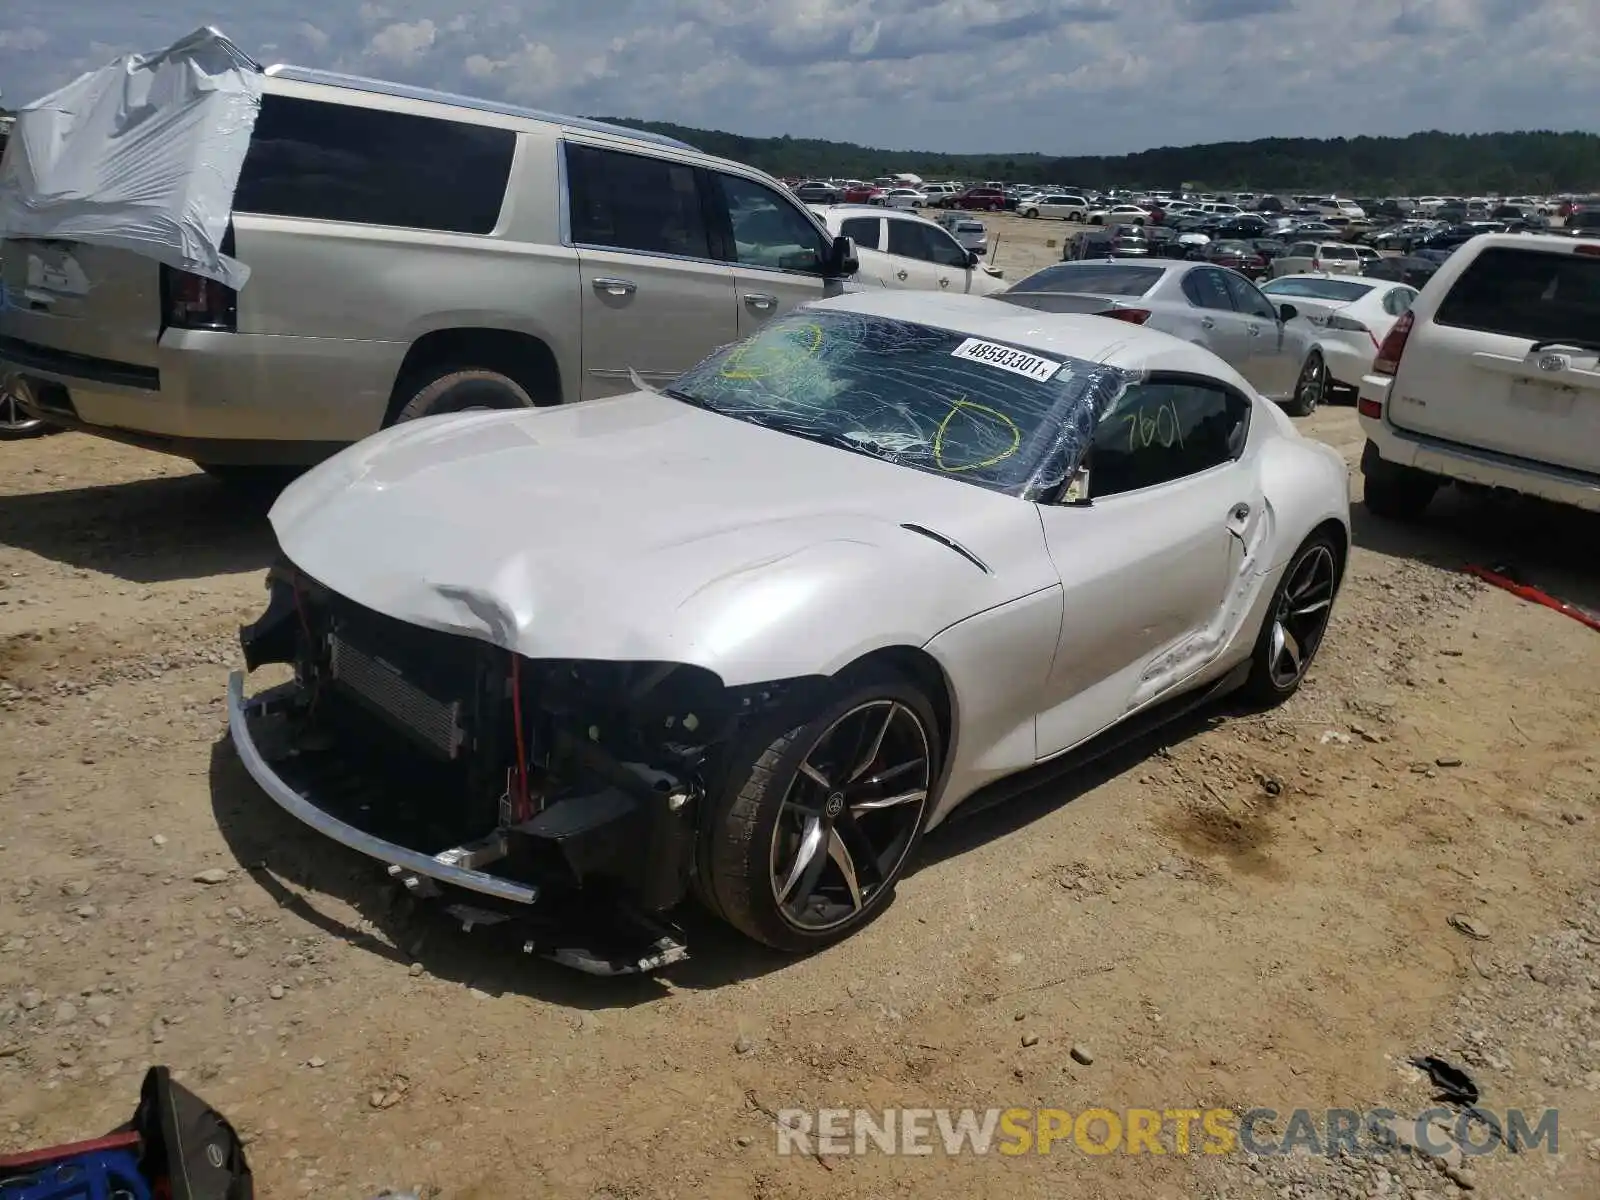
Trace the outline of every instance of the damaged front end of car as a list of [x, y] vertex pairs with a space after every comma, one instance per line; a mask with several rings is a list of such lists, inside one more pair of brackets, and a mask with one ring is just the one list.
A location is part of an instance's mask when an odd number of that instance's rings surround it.
[[356, 604], [285, 563], [269, 572], [267, 612], [240, 631], [246, 671], [277, 663], [293, 666], [294, 680], [246, 698], [244, 671], [229, 678], [230, 735], [246, 770], [282, 809], [333, 839], [386, 865], [390, 876], [419, 898], [439, 898], [466, 927], [516, 921], [529, 932], [523, 949], [598, 975], [650, 971], [687, 957], [687, 948], [670, 915], [691, 890], [708, 791], [722, 748], [749, 722], [792, 696], [806, 680], [729, 689], [708, 669], [676, 663], [530, 659], [475, 638], [413, 626]]

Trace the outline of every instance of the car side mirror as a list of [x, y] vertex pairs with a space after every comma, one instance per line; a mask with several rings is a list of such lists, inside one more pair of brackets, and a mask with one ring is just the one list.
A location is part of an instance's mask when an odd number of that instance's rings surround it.
[[1279, 320], [1286, 323], [1292, 320], [1299, 315], [1299, 310], [1291, 303], [1284, 302], [1278, 305]]
[[855, 275], [859, 269], [859, 259], [855, 244], [852, 238], [845, 236], [839, 236], [834, 238], [831, 248], [828, 276], [841, 278]]
[[980, 252], [976, 250], [969, 250], [967, 253], [967, 266], [970, 268], [977, 267], [980, 263], [982, 256]]

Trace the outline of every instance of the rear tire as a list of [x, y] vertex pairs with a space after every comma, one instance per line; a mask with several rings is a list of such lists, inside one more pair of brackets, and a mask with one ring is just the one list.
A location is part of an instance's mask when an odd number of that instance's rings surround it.
[[713, 911], [750, 938], [778, 950], [806, 953], [844, 939], [874, 919], [886, 906], [921, 837], [942, 763], [937, 721], [928, 698], [898, 672], [882, 667], [871, 667], [834, 678], [808, 709], [752, 733], [733, 749], [711, 797], [701, 838], [705, 862], [697, 887]]
[[1413, 468], [1383, 460], [1378, 454], [1374, 445], [1369, 441], [1362, 459], [1364, 503], [1369, 512], [1381, 518], [1397, 521], [1412, 521], [1418, 519], [1427, 508], [1442, 482], [1436, 477]]
[[1290, 415], [1303, 417], [1311, 415], [1324, 400], [1328, 385], [1328, 377], [1325, 363], [1320, 351], [1314, 350], [1308, 355], [1296, 383], [1292, 400], [1284, 407]]
[[21, 440], [41, 436], [54, 428], [43, 420], [32, 416], [23, 408], [17, 389], [20, 385], [0, 384], [0, 440]]
[[433, 369], [413, 381], [405, 389], [408, 397], [395, 416], [395, 423], [431, 416], [479, 410], [500, 410], [537, 407], [537, 402], [527, 388], [506, 374], [490, 369], [468, 366], [446, 366]]

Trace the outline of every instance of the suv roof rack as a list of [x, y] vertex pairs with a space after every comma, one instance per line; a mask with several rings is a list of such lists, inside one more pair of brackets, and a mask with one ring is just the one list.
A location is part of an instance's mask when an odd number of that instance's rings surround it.
[[521, 107], [468, 96], [378, 79], [287, 64], [275, 64], [264, 69], [266, 75], [298, 82], [345, 88], [405, 99], [436, 103], [502, 115], [538, 120], [592, 131], [627, 137], [635, 140], [678, 149], [699, 152], [696, 147], [667, 136], [612, 123]]

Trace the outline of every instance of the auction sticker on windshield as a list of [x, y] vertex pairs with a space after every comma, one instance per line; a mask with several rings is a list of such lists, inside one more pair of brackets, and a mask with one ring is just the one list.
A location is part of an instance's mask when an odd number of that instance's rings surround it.
[[1044, 358], [1010, 347], [969, 337], [951, 352], [954, 357], [983, 363], [1042, 382], [1048, 381], [1061, 369], [1061, 362]]

